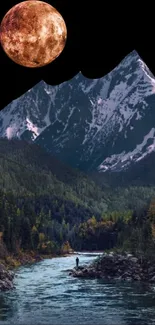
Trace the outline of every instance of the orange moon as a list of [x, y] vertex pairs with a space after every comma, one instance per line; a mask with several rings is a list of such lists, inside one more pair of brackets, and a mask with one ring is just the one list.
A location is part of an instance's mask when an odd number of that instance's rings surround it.
[[0, 28], [0, 40], [3, 50], [11, 60], [20, 65], [31, 68], [35, 68], [44, 66], [55, 60], [61, 53], [65, 47], [67, 36], [67, 30], [65, 22], [60, 13], [53, 7], [47, 3], [37, 0], [26, 0], [28, 1], [21, 2], [10, 9], [6, 14], [2, 20]]

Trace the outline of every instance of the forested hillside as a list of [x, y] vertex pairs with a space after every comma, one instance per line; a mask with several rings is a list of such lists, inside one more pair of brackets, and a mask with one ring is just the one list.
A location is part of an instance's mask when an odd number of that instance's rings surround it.
[[23, 141], [17, 140], [13, 140], [9, 141], [5, 139], [0, 139], [0, 172], [2, 176], [0, 180], [0, 188], [4, 188], [8, 191], [13, 191], [14, 194], [27, 194], [31, 195], [32, 193], [36, 195], [48, 194], [49, 195], [56, 195], [67, 200], [70, 200], [76, 204], [79, 204], [97, 211], [98, 213], [106, 209], [106, 199], [104, 194], [98, 186], [89, 178], [84, 174], [65, 165], [57, 160], [49, 154], [47, 154], [45, 150], [34, 144], [29, 144]]
[[[148, 212], [151, 199], [155, 196], [155, 188], [150, 186], [148, 187], [131, 186], [126, 188], [110, 186], [107, 181], [99, 185], [89, 177], [78, 170], [74, 170], [58, 161], [38, 146], [23, 142], [25, 141], [0, 139], [0, 226], [1, 248], [1, 256], [6, 254], [6, 250], [14, 254], [18, 254], [21, 250], [26, 251], [32, 250], [44, 254], [58, 254], [69, 251], [70, 247], [76, 250], [84, 250], [107, 249], [119, 246], [123, 248], [133, 249], [130, 244], [133, 242], [132, 233], [132, 228], [135, 237], [142, 243], [143, 233], [148, 232], [152, 243], [153, 234], [154, 219], [148, 219]], [[141, 237], [136, 236], [141, 230]], [[152, 207], [151, 216], [155, 214]]]

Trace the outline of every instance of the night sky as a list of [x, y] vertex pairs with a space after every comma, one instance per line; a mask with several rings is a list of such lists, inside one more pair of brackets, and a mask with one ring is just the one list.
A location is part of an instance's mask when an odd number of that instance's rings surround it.
[[[21, 95], [42, 79], [49, 84], [54, 85], [70, 79], [76, 75], [80, 70], [87, 78], [95, 78], [102, 77], [112, 70], [129, 53], [135, 49], [155, 76], [155, 57], [154, 34], [154, 20], [150, 14], [154, 12], [152, 8], [140, 5], [138, 10], [129, 2], [125, 2], [121, 6], [115, 3], [109, 1], [97, 0], [92, 1], [86, 0], [47, 0], [47, 2], [54, 6], [61, 14], [66, 22], [68, 33], [68, 37], [65, 49], [62, 53], [56, 60], [46, 67], [33, 69], [22, 67], [16, 64], [9, 59], [0, 46], [0, 75], [1, 79], [0, 98], [0, 109], [4, 108], [7, 104]], [[5, 0], [0, 2], [0, 21], [9, 9], [21, 1]]]

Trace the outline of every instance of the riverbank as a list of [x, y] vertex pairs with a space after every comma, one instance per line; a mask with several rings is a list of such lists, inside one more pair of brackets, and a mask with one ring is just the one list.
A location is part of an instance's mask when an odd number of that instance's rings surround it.
[[14, 275], [16, 275], [12, 271], [7, 269], [3, 264], [0, 264], [0, 291], [3, 291], [13, 289], [14, 285], [13, 284]]
[[55, 254], [41, 254], [34, 251], [27, 252], [23, 251], [21, 251], [17, 254], [8, 254], [2, 259], [0, 259], [0, 264], [3, 264], [6, 268], [7, 269], [14, 269], [17, 267], [27, 264], [35, 263], [45, 259], [53, 258], [58, 257], [63, 257], [71, 255], [69, 254], [74, 254], [74, 251], [65, 253]]
[[21, 252], [17, 255], [14, 255], [8, 254], [2, 258], [0, 260], [0, 291], [2, 291], [9, 290], [14, 288], [13, 279], [14, 281], [15, 274], [14, 270], [18, 267], [22, 265], [24, 265], [37, 262], [42, 260], [43, 259], [42, 256], [40, 256], [33, 252]]
[[155, 283], [155, 261], [147, 260], [146, 258], [136, 257], [131, 254], [126, 253], [122, 254], [116, 253], [110, 252], [112, 253], [105, 253], [94, 261], [94, 262], [87, 266], [81, 266], [77, 269], [75, 268], [68, 274], [74, 277], [85, 278], [93, 278], [112, 279], [130, 281], [141, 281], [149, 283]]
[[18, 267], [39, 262], [45, 259], [51, 259], [56, 257], [60, 257], [69, 256], [71, 253], [62, 254], [58, 255], [54, 254], [42, 255], [44, 254], [39, 254], [33, 251], [27, 252], [23, 252], [21, 251], [17, 254], [19, 255], [11, 254], [6, 255], [3, 259], [0, 259], [0, 291], [2, 291], [9, 290], [14, 288], [13, 282], [15, 275], [15, 271]]
[[[155, 291], [146, 284], [140, 283], [125, 283], [125, 281], [96, 281], [76, 279], [68, 276], [68, 271], [74, 267], [75, 263], [75, 254], [69, 256], [64, 258], [58, 258], [46, 259], [41, 262], [29, 267], [20, 267], [17, 272], [17, 275], [14, 281], [16, 288], [0, 295], [1, 297], [0, 313], [3, 317], [0, 323], [9, 325], [34, 324], [58, 325], [62, 324], [77, 325], [77, 319], [79, 324], [84, 325], [95, 324], [102, 325], [106, 319], [107, 324], [137, 324], [152, 324], [155, 320], [155, 314], [154, 301]], [[90, 256], [79, 252], [80, 265], [87, 265], [95, 260], [96, 257]]]

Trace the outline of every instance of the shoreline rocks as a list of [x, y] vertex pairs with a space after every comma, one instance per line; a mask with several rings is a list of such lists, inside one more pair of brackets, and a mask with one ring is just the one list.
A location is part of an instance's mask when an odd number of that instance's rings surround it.
[[3, 291], [10, 290], [15, 288], [13, 282], [15, 276], [15, 272], [12, 270], [16, 270], [17, 267], [23, 266], [27, 264], [35, 263], [40, 261], [44, 259], [39, 255], [33, 254], [33, 257], [31, 254], [25, 253], [27, 254], [20, 254], [17, 256], [12, 256], [10, 255], [6, 256], [4, 260], [0, 262], [0, 292]]
[[13, 281], [15, 274], [11, 270], [7, 270], [5, 266], [2, 264], [0, 264], [0, 291], [4, 291], [9, 290], [14, 288]]
[[155, 283], [155, 262], [144, 259], [138, 258], [130, 254], [123, 254], [112, 253], [108, 254], [104, 254], [95, 260], [94, 262], [87, 266], [81, 266], [77, 269], [75, 268], [69, 271], [69, 275], [75, 277], [92, 279], [96, 278], [101, 279], [112, 279], [130, 281], [141, 281], [149, 283]]

